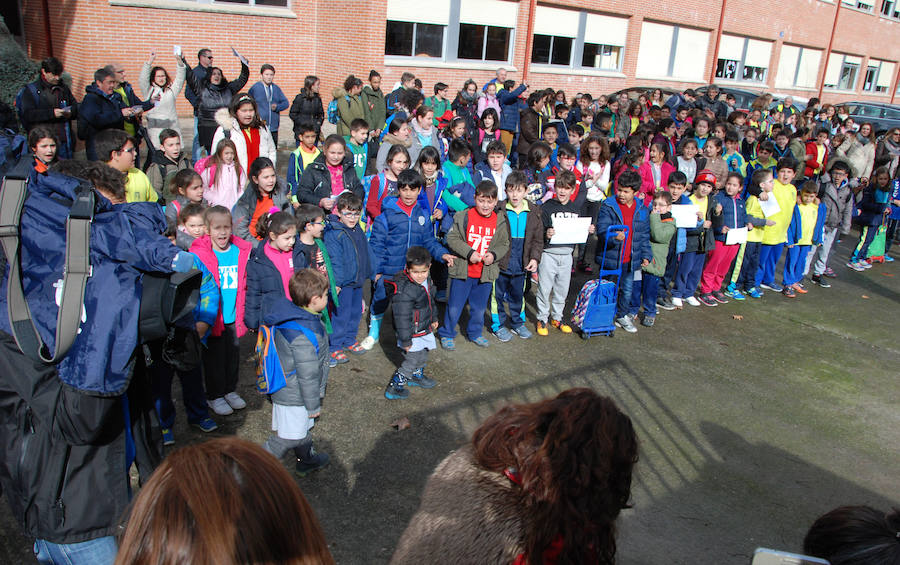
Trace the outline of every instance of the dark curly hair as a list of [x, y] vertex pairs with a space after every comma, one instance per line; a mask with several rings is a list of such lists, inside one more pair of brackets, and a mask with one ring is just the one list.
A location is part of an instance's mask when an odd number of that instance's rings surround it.
[[519, 476], [522, 502], [530, 517], [525, 526], [524, 545], [530, 564], [541, 565], [545, 550], [561, 538], [563, 545], [556, 562], [560, 565], [574, 565], [589, 562], [611, 565], [616, 561], [615, 521], [621, 510], [629, 507], [632, 471], [638, 459], [638, 441], [630, 418], [619, 410], [613, 401], [587, 388], [575, 388], [563, 392], [554, 398], [531, 404], [507, 406], [486, 420], [475, 432], [472, 439], [476, 463], [486, 469], [499, 472], [515, 470]]

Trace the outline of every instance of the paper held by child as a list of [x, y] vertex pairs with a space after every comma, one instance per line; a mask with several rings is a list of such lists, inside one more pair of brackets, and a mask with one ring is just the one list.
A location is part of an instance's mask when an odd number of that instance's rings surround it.
[[781, 210], [777, 200], [772, 194], [769, 194], [768, 200], [759, 200], [760, 207], [763, 213], [766, 218], [770, 217], [780, 212]]
[[554, 218], [553, 224], [554, 234], [551, 238], [550, 243], [554, 245], [575, 244], [582, 244], [586, 242], [589, 232], [592, 218], [588, 217], [568, 217], [566, 218]]
[[676, 227], [679, 228], [696, 228], [699, 219], [698, 216], [699, 208], [694, 204], [685, 204], [681, 205], [672, 205], [671, 208], [672, 217], [674, 218]]
[[725, 245], [732, 245], [745, 243], [747, 240], [748, 230], [745, 226], [740, 228], [731, 228], [726, 234], [726, 238]]

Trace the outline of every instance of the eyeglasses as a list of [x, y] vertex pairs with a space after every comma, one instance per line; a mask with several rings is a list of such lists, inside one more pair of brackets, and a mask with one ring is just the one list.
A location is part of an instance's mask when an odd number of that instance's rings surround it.
[[346, 212], [341, 212], [341, 216], [348, 217], [360, 217], [361, 215], [361, 211], [344, 211]]
[[326, 222], [324, 221], [320, 221], [318, 222], [309, 222], [309, 224], [314, 225], [322, 225], [322, 226], [326, 225]]
[[131, 147], [126, 149], [121, 149], [120, 152], [131, 153], [135, 153], [136, 149], [135, 147]]

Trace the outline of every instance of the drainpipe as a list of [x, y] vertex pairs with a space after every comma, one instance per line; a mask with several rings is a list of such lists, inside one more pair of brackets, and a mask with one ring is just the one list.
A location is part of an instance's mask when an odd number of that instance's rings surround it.
[[533, 35], [534, 23], [536, 8], [536, 0], [529, 0], [529, 14], [526, 35], [526, 42], [525, 59], [523, 64], [522, 83], [526, 83], [530, 66], [530, 60], [532, 55]]
[[891, 104], [894, 104], [897, 90], [900, 88], [900, 65], [898, 65], [898, 69], [897, 74], [895, 80], [892, 84], [891, 100]]
[[727, 0], [722, 0], [720, 16], [713, 55], [712, 63], [709, 80], [709, 84], [713, 84], [715, 81], [715, 75], [720, 44], [723, 31], [724, 18], [726, 10]]
[[818, 97], [821, 101], [823, 92], [825, 76], [827, 72], [829, 60], [832, 52], [832, 48], [838, 22], [838, 18], [841, 7], [841, 0], [836, 0], [836, 9], [831, 34], [825, 56], [825, 68], [818, 92]]
[[44, 26], [44, 30], [46, 41], [47, 57], [53, 57], [53, 46], [48, 0], [42, 0], [42, 7]]

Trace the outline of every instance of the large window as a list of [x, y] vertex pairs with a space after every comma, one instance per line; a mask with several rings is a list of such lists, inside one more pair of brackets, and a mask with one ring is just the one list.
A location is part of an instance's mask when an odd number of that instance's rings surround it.
[[862, 11], [872, 13], [874, 9], [875, 0], [842, 0], [842, 4]]
[[215, 0], [215, 3], [241, 4], [246, 5], [266, 6], [287, 7], [289, 2], [286, 0]]
[[730, 35], [722, 35], [716, 66], [715, 76], [721, 79], [759, 83], [766, 83], [772, 46], [771, 42], [762, 41]]
[[870, 59], [864, 76], [862, 90], [868, 92], [887, 93], [890, 89], [894, 74], [894, 63]]
[[824, 81], [824, 87], [829, 88], [852, 91], [856, 88], [857, 79], [859, 75], [862, 58], [850, 55], [832, 52], [828, 60]]
[[816, 88], [819, 68], [823, 51], [797, 46], [782, 44], [775, 83], [775, 87], [786, 88], [796, 87], [803, 88]]
[[898, 2], [895, 0], [882, 0], [881, 11], [881, 15], [892, 18], [900, 20], [900, 6], [898, 6]]
[[445, 62], [465, 61], [510, 62], [518, 7], [516, 2], [501, 0], [430, 0], [426, 5], [417, 0], [388, 0], [385, 48], [385, 55], [392, 57], [424, 57]]
[[708, 31], [699, 30], [666, 24], [644, 21], [641, 30], [640, 49], [638, 54], [636, 75], [641, 78], [667, 78], [691, 81], [703, 81], [705, 76], [705, 64], [710, 35]]
[[538, 5], [535, 17], [535, 25], [532, 48], [531, 62], [540, 65], [549, 65], [579, 69], [590, 69], [616, 71], [621, 69], [628, 22], [627, 18], [614, 17], [580, 11], [560, 9]]

